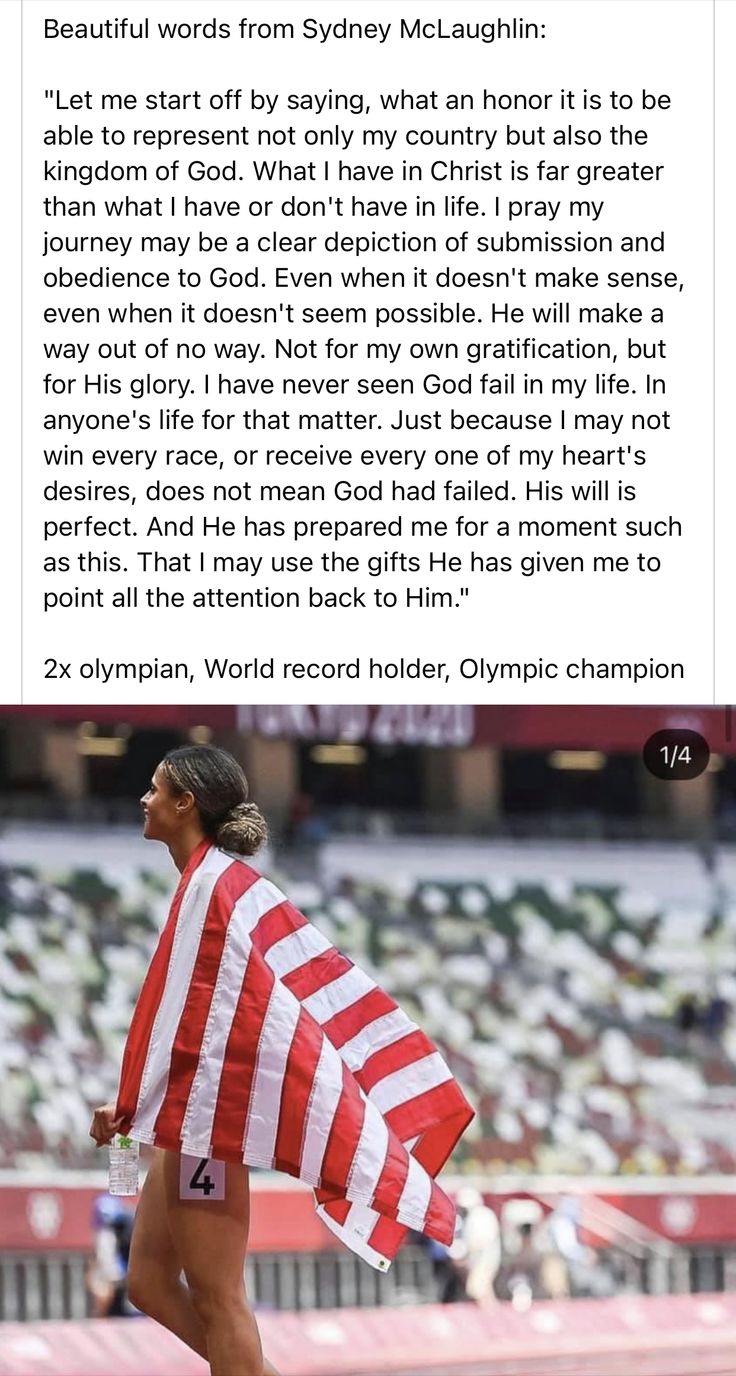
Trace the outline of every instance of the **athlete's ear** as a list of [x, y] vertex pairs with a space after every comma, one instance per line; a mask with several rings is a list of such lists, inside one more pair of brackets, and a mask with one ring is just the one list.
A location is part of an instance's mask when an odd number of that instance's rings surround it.
[[186, 791], [176, 797], [176, 809], [178, 814], [182, 820], [188, 819], [191, 812], [195, 807], [195, 799], [192, 791]]

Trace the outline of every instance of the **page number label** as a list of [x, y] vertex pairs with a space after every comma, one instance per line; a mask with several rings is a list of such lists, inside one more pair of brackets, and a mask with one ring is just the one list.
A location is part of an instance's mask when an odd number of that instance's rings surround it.
[[704, 772], [710, 762], [710, 751], [707, 741], [697, 732], [684, 729], [671, 729], [655, 732], [646, 742], [643, 751], [644, 762], [650, 773], [661, 780], [685, 780], [694, 779]]

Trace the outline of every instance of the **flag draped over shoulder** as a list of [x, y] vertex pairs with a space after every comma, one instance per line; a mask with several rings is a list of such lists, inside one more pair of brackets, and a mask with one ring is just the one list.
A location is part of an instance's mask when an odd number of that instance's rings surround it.
[[454, 1237], [455, 1205], [434, 1181], [474, 1113], [434, 1044], [364, 972], [338, 951], [276, 888], [242, 860], [203, 842], [195, 851], [183, 873], [136, 1006], [124, 1052], [117, 1106], [125, 1130], [136, 1140], [173, 1151], [283, 1171], [313, 1186], [319, 1216], [346, 1245], [378, 1269], [387, 1270], [409, 1227], [449, 1245]]

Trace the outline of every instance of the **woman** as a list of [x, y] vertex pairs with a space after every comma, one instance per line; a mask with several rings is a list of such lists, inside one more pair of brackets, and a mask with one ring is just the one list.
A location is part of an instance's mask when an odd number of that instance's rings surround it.
[[[272, 884], [243, 862], [266, 840], [266, 825], [258, 808], [247, 802], [248, 784], [237, 762], [223, 750], [206, 746], [172, 750], [161, 763], [143, 800], [145, 838], [164, 841], [181, 876], [168, 918], [139, 997], [126, 1043], [117, 1102], [96, 1110], [90, 1133], [100, 1147], [120, 1131], [156, 1148], [136, 1215], [130, 1258], [130, 1300], [209, 1360], [212, 1376], [277, 1376], [264, 1356], [243, 1283], [249, 1216], [249, 1165], [283, 1170], [313, 1185], [322, 1220], [350, 1247], [377, 1268], [386, 1270], [410, 1226], [449, 1244], [454, 1233], [455, 1211], [433, 1179], [474, 1114], [432, 1043], [368, 977], [337, 951]], [[224, 1190], [200, 1199], [184, 1188], [186, 1156], [191, 1185], [204, 1177], [196, 1159], [224, 1163]]]

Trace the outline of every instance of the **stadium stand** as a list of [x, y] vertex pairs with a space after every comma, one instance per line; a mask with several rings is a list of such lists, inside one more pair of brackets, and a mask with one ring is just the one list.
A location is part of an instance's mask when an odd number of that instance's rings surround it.
[[[316, 879], [291, 879], [272, 866], [267, 871], [338, 947], [376, 977], [439, 1045], [479, 1113], [452, 1161], [455, 1171], [500, 1174], [512, 1168], [539, 1173], [693, 1175], [733, 1171], [736, 1161], [734, 1125], [736, 1033], [728, 1014], [736, 1002], [733, 949], [736, 914], [729, 909], [643, 897], [620, 885], [540, 878], [461, 881], [389, 877], [382, 883], [347, 876], [328, 885]], [[168, 907], [172, 883], [158, 868], [63, 865], [57, 851], [52, 870], [9, 860], [0, 867], [0, 1072], [3, 1082], [0, 1167], [34, 1168], [51, 1157], [56, 1165], [82, 1168], [96, 1161], [85, 1131], [92, 1107], [115, 1096], [121, 1048], [134, 1002]]]

